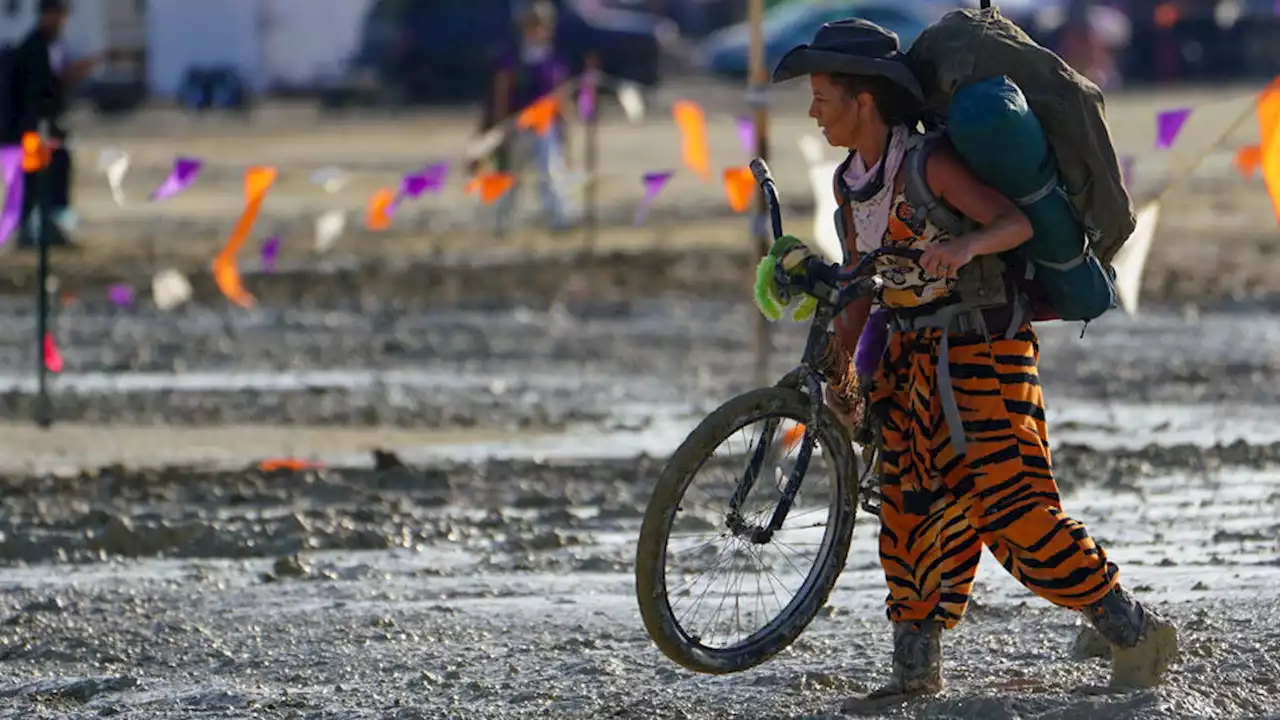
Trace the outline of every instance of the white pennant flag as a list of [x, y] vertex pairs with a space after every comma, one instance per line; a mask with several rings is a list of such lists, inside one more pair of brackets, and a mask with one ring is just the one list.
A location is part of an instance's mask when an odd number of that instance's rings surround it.
[[466, 160], [476, 160], [485, 158], [491, 155], [496, 148], [503, 142], [506, 132], [501, 126], [490, 130], [480, 137], [473, 140], [468, 146], [465, 152]]
[[624, 82], [618, 85], [616, 91], [618, 101], [621, 106], [628, 121], [634, 124], [640, 123], [644, 119], [646, 110], [643, 97], [639, 89], [633, 84]]
[[1136, 315], [1138, 310], [1142, 279], [1146, 260], [1150, 251], [1158, 224], [1160, 211], [1160, 201], [1153, 201], [1140, 210], [1137, 215], [1135, 228], [1129, 238], [1112, 260], [1112, 266], [1116, 273], [1115, 283], [1118, 299], [1125, 312], [1130, 315]]
[[99, 170], [105, 173], [114, 202], [119, 206], [124, 206], [123, 180], [130, 166], [130, 155], [117, 148], [107, 148], [102, 151], [99, 160]]
[[833, 191], [832, 178], [838, 166], [837, 162], [810, 165], [809, 173], [814, 200], [815, 212], [813, 230], [814, 248], [829, 261], [843, 265], [845, 252], [842, 246], [835, 227], [835, 214], [838, 208]]
[[315, 251], [322, 254], [328, 252], [342, 235], [345, 229], [346, 219], [346, 213], [341, 210], [331, 210], [324, 213], [317, 218], [315, 224]]
[[157, 273], [152, 279], [152, 297], [158, 308], [163, 311], [172, 310], [180, 306], [192, 297], [192, 286], [185, 276], [175, 269], [169, 269]]

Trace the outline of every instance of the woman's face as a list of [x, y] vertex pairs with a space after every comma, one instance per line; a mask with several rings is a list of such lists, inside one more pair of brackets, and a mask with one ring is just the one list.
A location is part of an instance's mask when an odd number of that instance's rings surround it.
[[811, 74], [810, 78], [812, 97], [809, 114], [816, 122], [830, 145], [856, 150], [860, 138], [866, 127], [867, 112], [875, 110], [869, 105], [873, 102], [868, 94], [862, 93], [852, 98], [827, 74]]

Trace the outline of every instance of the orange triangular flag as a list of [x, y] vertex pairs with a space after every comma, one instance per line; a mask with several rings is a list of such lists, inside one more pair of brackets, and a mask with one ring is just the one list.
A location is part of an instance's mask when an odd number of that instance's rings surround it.
[[751, 169], [744, 167], [724, 169], [723, 176], [726, 193], [731, 208], [738, 213], [746, 212], [750, 207], [755, 183]]
[[253, 307], [255, 303], [255, 297], [245, 289], [234, 258], [219, 254], [212, 263], [212, 270], [216, 284], [219, 289], [230, 302], [242, 308], [248, 309]]
[[22, 137], [22, 147], [23, 151], [22, 168], [25, 173], [36, 172], [49, 164], [51, 157], [51, 149], [43, 143], [38, 133], [25, 133]]
[[259, 469], [263, 472], [285, 471], [296, 472], [312, 469], [317, 469], [325, 467], [322, 463], [313, 462], [295, 458], [275, 458], [262, 460], [259, 464]]
[[1252, 177], [1258, 170], [1261, 165], [1262, 159], [1261, 147], [1257, 145], [1238, 148], [1234, 157], [1233, 164], [1241, 175], [1247, 178]]
[[559, 99], [553, 95], [547, 95], [532, 103], [521, 111], [517, 118], [517, 127], [521, 129], [531, 129], [540, 135], [546, 135], [553, 128], [559, 108]]
[[369, 201], [366, 216], [366, 224], [370, 230], [379, 231], [388, 229], [391, 224], [391, 218], [389, 212], [390, 207], [395, 199], [395, 191], [390, 188], [382, 188], [375, 192]]
[[702, 109], [697, 103], [690, 101], [677, 101], [673, 106], [673, 116], [682, 138], [682, 154], [684, 163], [689, 169], [698, 174], [707, 182], [711, 177], [711, 167], [707, 136], [705, 115]]
[[216, 284], [221, 292], [233, 303], [243, 308], [251, 308], [256, 301], [244, 287], [236, 263], [237, 253], [251, 232], [268, 191], [278, 176], [277, 169], [267, 166], [254, 166], [246, 170], [244, 179], [245, 207], [225, 245], [212, 262], [212, 270]]
[[1260, 132], [1260, 158], [1262, 174], [1278, 219], [1280, 219], [1280, 78], [1276, 78], [1264, 91], [1258, 102], [1257, 113]]
[[492, 204], [508, 192], [514, 186], [514, 177], [511, 173], [494, 172], [492, 173], [485, 173], [471, 179], [466, 188], [468, 194], [479, 194], [481, 202], [486, 205]]

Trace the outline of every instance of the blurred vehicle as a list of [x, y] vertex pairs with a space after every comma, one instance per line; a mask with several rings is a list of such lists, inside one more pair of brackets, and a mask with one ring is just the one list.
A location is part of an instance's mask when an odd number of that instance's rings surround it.
[[[354, 95], [375, 95], [394, 104], [456, 102], [469, 102], [480, 99], [489, 85], [495, 54], [513, 39], [511, 0], [375, 0], [366, 15], [357, 52], [350, 62], [346, 79], [324, 99], [327, 105], [345, 104]], [[674, 30], [673, 22], [656, 15], [607, 7], [597, 0], [558, 0], [557, 48], [575, 74], [581, 70], [589, 53], [598, 51], [604, 73], [646, 85], [659, 83], [662, 36]]]
[[[899, 0], [795, 0], [766, 12], [763, 25], [766, 67], [773, 68], [785, 53], [797, 45], [811, 41], [816, 31], [825, 23], [852, 17], [858, 17], [873, 22], [898, 34], [901, 46], [905, 49], [911, 45], [922, 30], [943, 15], [947, 9], [956, 7], [935, 2]], [[716, 31], [700, 46], [695, 65], [714, 74], [735, 78], [744, 78], [749, 72], [750, 25], [744, 22]]]

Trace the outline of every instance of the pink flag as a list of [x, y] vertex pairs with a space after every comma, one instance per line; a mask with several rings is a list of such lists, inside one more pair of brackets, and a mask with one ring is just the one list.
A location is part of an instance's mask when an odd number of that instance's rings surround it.
[[1158, 114], [1157, 119], [1157, 130], [1156, 149], [1165, 150], [1171, 148], [1192, 110], [1191, 108], [1179, 108], [1173, 110], [1165, 111]]
[[160, 200], [177, 195], [194, 182], [203, 163], [198, 159], [186, 157], [176, 157], [174, 167], [170, 174], [150, 196], [150, 200]]
[[643, 223], [653, 202], [674, 174], [670, 171], [645, 173], [642, 178], [645, 189], [645, 194], [641, 201], [634, 219], [634, 224], [639, 225]]
[[60, 373], [63, 368], [63, 360], [57, 347], [52, 333], [46, 333], [44, 337], [43, 346], [43, 357], [46, 368], [51, 372], [56, 373]]

